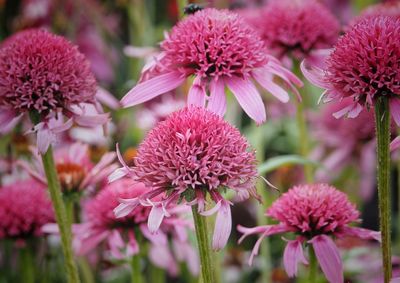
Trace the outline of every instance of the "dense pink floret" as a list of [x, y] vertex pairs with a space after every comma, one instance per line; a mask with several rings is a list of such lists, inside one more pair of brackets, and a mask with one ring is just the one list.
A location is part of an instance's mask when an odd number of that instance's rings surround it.
[[266, 64], [267, 60], [262, 41], [254, 29], [248, 26], [240, 16], [227, 10], [205, 9], [180, 21], [172, 30], [168, 37], [162, 42], [161, 47], [165, 55], [162, 62], [166, 68], [177, 68], [185, 75], [195, 74], [203, 77], [238, 76], [245, 76], [255, 68], [260, 67]]
[[292, 0], [280, 0], [270, 2], [260, 14], [259, 20], [255, 26], [260, 33], [268, 48], [272, 51], [274, 55], [279, 57], [287, 55], [291, 55], [298, 59], [301, 59], [309, 54], [309, 52], [315, 49], [330, 48], [337, 40], [339, 32], [340, 26], [337, 20], [331, 12], [323, 5], [313, 0], [294, 1]]
[[230, 125], [217, 115], [205, 109], [196, 107], [189, 107], [174, 113], [154, 128], [139, 147], [137, 156], [135, 160], [135, 167], [133, 173], [137, 176], [139, 181], [155, 188], [172, 188], [176, 187], [184, 190], [189, 187], [198, 189], [202, 188], [211, 189], [216, 189], [220, 187], [227, 187], [235, 189], [253, 189], [257, 172], [255, 154], [250, 150], [250, 146], [237, 129]]
[[349, 202], [347, 195], [326, 184], [314, 184], [312, 185], [300, 185], [294, 187], [280, 197], [267, 211], [267, 215], [279, 221], [295, 231], [310, 236], [333, 233], [339, 230], [349, 223], [358, 220], [359, 214], [354, 205]]
[[90, 64], [74, 45], [64, 38], [39, 29], [31, 29], [19, 33], [6, 40], [0, 47], [0, 105], [15, 111], [23, 112], [32, 110], [46, 114], [55, 109], [68, 110], [73, 105], [81, 103], [93, 103], [96, 90], [96, 82], [90, 70]]
[[108, 230], [115, 228], [131, 228], [147, 222], [151, 207], [139, 206], [132, 211], [129, 215], [120, 218], [116, 218], [113, 210], [119, 203], [119, 199], [128, 199], [137, 197], [148, 191], [143, 184], [134, 182], [130, 179], [121, 179], [121, 180], [111, 183], [107, 186], [85, 205], [85, 209], [84, 209], [86, 221], [96, 228]]
[[55, 222], [52, 206], [45, 187], [39, 182], [32, 180], [23, 180], [0, 188], [0, 238], [11, 238], [20, 239], [32, 236], [38, 236], [42, 235], [41, 227], [45, 224]]
[[343, 36], [339, 40], [334, 50], [327, 60], [327, 73], [325, 79], [333, 88], [330, 92], [341, 97], [351, 97], [355, 101], [368, 106], [372, 104], [373, 99], [381, 95], [400, 95], [400, 19], [396, 19], [391, 17], [378, 17], [374, 18], [367, 18], [356, 25]]

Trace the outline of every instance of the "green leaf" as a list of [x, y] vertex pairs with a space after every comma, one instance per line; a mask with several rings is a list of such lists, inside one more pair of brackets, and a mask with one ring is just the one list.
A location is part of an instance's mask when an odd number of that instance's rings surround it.
[[316, 166], [320, 165], [320, 164], [316, 162], [302, 157], [297, 155], [285, 155], [281, 156], [273, 157], [269, 159], [264, 163], [259, 166], [258, 167], [258, 171], [260, 175], [263, 174], [268, 173], [280, 167], [288, 165], [293, 165], [298, 164], [303, 165], [310, 164]]

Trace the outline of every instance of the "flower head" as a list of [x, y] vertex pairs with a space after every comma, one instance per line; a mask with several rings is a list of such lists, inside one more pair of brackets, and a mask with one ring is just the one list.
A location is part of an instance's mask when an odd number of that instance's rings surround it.
[[302, 59], [308, 56], [313, 49], [330, 48], [337, 40], [339, 32], [340, 26], [336, 18], [325, 6], [314, 0], [302, 0], [298, 1], [286, 0], [275, 0], [268, 3], [259, 16], [256, 27], [267, 46], [273, 53], [273, 54], [279, 58], [286, 56], [292, 56], [297, 59]]
[[19, 181], [0, 188], [0, 238], [23, 239], [40, 236], [42, 235], [42, 226], [55, 220], [52, 207], [51, 202], [46, 193], [46, 188], [40, 183], [31, 179]]
[[[143, 201], [150, 200], [158, 195], [163, 196], [159, 201], [150, 201], [161, 220], [168, 212], [165, 207], [170, 203], [185, 199], [189, 205], [197, 204], [200, 212], [206, 215], [218, 211], [214, 234], [213, 247], [217, 249], [222, 248], [228, 240], [231, 228], [230, 203], [221, 196], [222, 190], [229, 189], [234, 191], [242, 198], [247, 198], [251, 195], [257, 197], [254, 186], [257, 174], [255, 154], [237, 129], [231, 126], [217, 115], [203, 108], [195, 107], [189, 107], [174, 113], [164, 121], [159, 123], [147, 136], [138, 149], [137, 156], [134, 161], [135, 165], [133, 169], [126, 167], [119, 169], [114, 173], [117, 177], [128, 174], [145, 185], [154, 188], [150, 192], [127, 204], [123, 203], [116, 209], [117, 215], [125, 215], [120, 211], [130, 206], [131, 208]], [[207, 192], [217, 205], [208, 212], [204, 211]], [[155, 222], [148, 225], [157, 229]]]
[[[55, 164], [63, 194], [78, 193], [85, 191], [94, 190], [96, 185], [100, 184], [106, 180], [107, 176], [113, 172], [116, 168], [116, 164], [114, 162], [116, 155], [114, 152], [108, 152], [101, 156], [100, 161], [94, 165], [90, 158], [88, 145], [80, 143], [74, 143], [57, 149], [55, 152]], [[33, 152], [34, 159], [32, 165], [24, 161], [21, 160], [17, 163], [21, 166], [33, 177], [44, 184], [47, 184], [47, 182], [41, 159], [37, 153]]]
[[388, 16], [393, 17], [399, 19], [400, 17], [400, 3], [397, 1], [393, 1], [391, 2], [386, 2], [368, 6], [365, 10], [364, 9], [359, 17], [359, 19], [369, 17], [384, 16]]
[[[16, 123], [15, 119], [29, 113], [35, 124], [34, 131], [38, 131], [38, 143], [40, 152], [45, 152], [50, 144], [55, 139], [54, 135], [71, 127], [73, 121], [80, 125], [88, 127], [105, 123], [109, 116], [105, 114], [90, 116], [85, 115], [84, 111], [81, 107], [85, 104], [96, 104], [96, 82], [90, 70], [90, 64], [74, 45], [62, 37], [50, 33], [44, 30], [36, 29], [30, 29], [16, 34], [5, 41], [0, 47], [0, 75], [2, 79], [0, 83], [0, 107], [2, 111], [0, 118], [1, 131], [11, 122]], [[68, 117], [68, 121], [64, 123], [63, 116]]]
[[353, 103], [337, 112], [336, 117], [347, 115], [350, 119], [356, 117], [365, 108], [369, 108], [375, 104], [376, 99], [383, 96], [388, 97], [392, 115], [396, 123], [400, 125], [400, 102], [399, 98], [400, 88], [400, 43], [397, 39], [400, 35], [400, 19], [389, 17], [380, 16], [363, 19], [343, 36], [339, 40], [331, 53], [320, 54], [319, 62], [314, 66], [307, 61], [303, 62], [302, 67], [304, 73], [310, 81], [316, 85], [326, 89], [324, 93], [324, 101], [339, 100], [346, 98], [352, 99]]
[[[239, 103], [247, 114], [258, 123], [262, 123], [266, 118], [264, 106], [260, 95], [250, 79], [253, 78], [262, 86], [283, 102], [288, 102], [289, 94], [272, 80], [274, 75], [281, 77], [293, 90], [292, 82], [302, 86], [301, 81], [287, 70], [283, 68], [277, 60], [266, 53], [263, 44], [256, 32], [238, 15], [227, 10], [205, 9], [181, 20], [161, 44], [161, 53], [151, 65], [146, 67], [151, 74], [149, 79], [141, 82], [130, 91], [121, 101], [125, 107], [133, 106], [151, 99], [176, 88], [184, 82], [186, 78], [193, 75], [195, 77], [188, 96], [188, 105], [206, 106], [221, 116], [226, 111], [225, 84], [233, 92]], [[206, 95], [209, 90], [210, 96]]]
[[[106, 243], [111, 256], [119, 259], [131, 256], [138, 253], [142, 243], [138, 241], [137, 234], [133, 231], [140, 231], [140, 233], [146, 240], [150, 242], [150, 249], [149, 253], [150, 259], [155, 265], [168, 270], [172, 275], [176, 274], [178, 269], [176, 263], [176, 259], [188, 262], [190, 268], [193, 273], [197, 273], [198, 267], [197, 256], [188, 240], [187, 230], [193, 228], [192, 223], [179, 216], [183, 212], [182, 207], [170, 207], [171, 217], [161, 225], [160, 230], [156, 233], [151, 233], [146, 224], [149, 218], [153, 217], [150, 206], [138, 206], [129, 212], [126, 216], [119, 218], [115, 217], [113, 210], [119, 203], [119, 199], [128, 199], [137, 197], [151, 190], [143, 185], [130, 179], [124, 178], [106, 186], [92, 199], [87, 202], [84, 207], [84, 222], [81, 224], [74, 225], [75, 237], [74, 247], [79, 254], [85, 254], [89, 252], [102, 242]], [[183, 253], [175, 253], [168, 248], [168, 237], [172, 237], [172, 242], [175, 247], [181, 249]]]
[[341, 237], [346, 236], [355, 236], [364, 239], [371, 239], [380, 240], [380, 233], [361, 228], [351, 227], [347, 225], [358, 220], [359, 214], [354, 205], [350, 203], [346, 195], [333, 187], [325, 184], [312, 184], [295, 186], [273, 203], [271, 207], [267, 210], [266, 215], [278, 221], [279, 224], [247, 228], [238, 225], [238, 230], [244, 234], [240, 240], [241, 241], [247, 236], [253, 234], [263, 234], [257, 242], [253, 250], [249, 263], [257, 253], [261, 242], [264, 237], [279, 233], [292, 232], [298, 235], [295, 240], [289, 240], [284, 252], [284, 265], [288, 275], [292, 277], [296, 275], [298, 262], [308, 263], [303, 253], [302, 243], [306, 242], [312, 245], [323, 271], [330, 282], [343, 282], [343, 268], [338, 248], [330, 237], [333, 236]]

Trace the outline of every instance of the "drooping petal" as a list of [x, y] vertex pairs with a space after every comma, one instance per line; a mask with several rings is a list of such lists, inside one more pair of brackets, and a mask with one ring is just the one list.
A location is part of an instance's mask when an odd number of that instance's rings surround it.
[[400, 136], [396, 137], [390, 144], [390, 151], [394, 151], [398, 149], [400, 146]]
[[73, 245], [75, 250], [78, 255], [84, 255], [91, 251], [92, 250], [100, 243], [109, 236], [109, 231], [103, 231], [101, 232], [94, 232], [89, 235], [91, 236], [86, 236], [82, 238], [78, 237], [75, 237], [74, 241], [74, 245]]
[[298, 267], [298, 263], [301, 262], [305, 264], [309, 264], [303, 253], [303, 249], [302, 245], [303, 239], [298, 239], [294, 240], [288, 241], [284, 251], [283, 261], [286, 272], [287, 273], [289, 277], [294, 277], [297, 275]]
[[116, 217], [119, 218], [126, 216], [137, 207], [140, 203], [138, 198], [135, 198], [131, 199], [119, 199], [120, 204], [113, 210]]
[[108, 238], [108, 246], [109, 246], [112, 257], [116, 258], [117, 259], [122, 259], [123, 257], [122, 250], [125, 246], [125, 244], [119, 231], [118, 231], [114, 229], [111, 233]]
[[55, 142], [55, 135], [47, 128], [42, 128], [38, 130], [37, 135], [37, 145], [39, 153], [44, 154], [46, 153], [50, 145], [51, 144]]
[[252, 72], [254, 78], [261, 86], [267, 90], [278, 99], [282, 102], [283, 102], [285, 103], [289, 101], [289, 94], [281, 87], [275, 83], [273, 81], [273, 76], [265, 72], [261, 69], [257, 69]]
[[199, 76], [195, 78], [191, 87], [188, 94], [187, 105], [192, 105], [196, 106], [203, 107], [205, 106], [206, 96], [204, 85], [201, 84], [201, 76], [200, 78]]
[[347, 106], [340, 110], [332, 114], [337, 119], [338, 119], [346, 115], [347, 115], [348, 118], [354, 118], [358, 116], [359, 114], [363, 109], [363, 107], [358, 103], [354, 103], [354, 104]]
[[120, 108], [120, 102], [109, 92], [105, 89], [101, 87], [98, 87], [96, 94], [96, 98], [103, 104], [113, 110]]
[[375, 240], [380, 242], [381, 240], [381, 234], [380, 232], [367, 229], [358, 227], [354, 227], [344, 226], [341, 231], [340, 235], [352, 236], [367, 240]]
[[376, 143], [374, 139], [372, 141], [363, 146], [361, 150], [360, 161], [360, 190], [361, 196], [363, 200], [368, 201], [372, 198], [375, 191], [375, 187], [376, 157]]
[[391, 115], [397, 126], [400, 126], [400, 100], [396, 98], [392, 98], [389, 100], [390, 110]]
[[324, 77], [325, 75], [324, 70], [314, 65], [306, 59], [304, 60], [303, 60], [300, 66], [302, 72], [305, 78], [309, 81], [314, 85], [320, 88], [325, 89], [329, 88], [328, 84], [324, 81]]
[[130, 107], [147, 101], [159, 95], [167, 92], [172, 90], [176, 88], [184, 82], [185, 78], [178, 72], [169, 72], [140, 83], [133, 88], [122, 98], [121, 102], [124, 107]]
[[231, 231], [232, 227], [231, 210], [229, 202], [225, 201], [222, 201], [216, 217], [215, 228], [214, 226], [213, 240], [212, 245], [214, 250], [219, 250], [223, 248], [226, 244], [229, 238]]
[[261, 124], [266, 121], [266, 116], [265, 107], [261, 97], [259, 93], [252, 82], [246, 78], [232, 77], [230, 78], [226, 78], [225, 81], [229, 88], [235, 96], [239, 103], [243, 109], [249, 116], [251, 118], [256, 121], [257, 124]]
[[227, 105], [226, 104], [225, 87], [224, 80], [221, 78], [217, 79], [213, 79], [210, 83], [210, 96], [208, 100], [207, 109], [208, 109], [217, 114], [221, 116], [225, 115]]
[[314, 249], [317, 259], [323, 272], [330, 283], [344, 283], [343, 266], [338, 248], [330, 237], [326, 235], [319, 235], [314, 237], [308, 242], [312, 244]]
[[159, 228], [164, 218], [165, 214], [165, 210], [162, 204], [157, 204], [153, 205], [148, 218], [148, 226], [149, 230], [151, 233], [155, 233]]
[[104, 114], [90, 115], [78, 115], [74, 117], [74, 121], [79, 125], [85, 127], [93, 127], [106, 124], [109, 120], [110, 118], [109, 113], [102, 113]]
[[118, 168], [108, 176], [108, 182], [110, 183], [115, 181], [119, 179], [124, 177], [129, 174], [129, 171], [124, 167], [120, 167], [122, 168]]

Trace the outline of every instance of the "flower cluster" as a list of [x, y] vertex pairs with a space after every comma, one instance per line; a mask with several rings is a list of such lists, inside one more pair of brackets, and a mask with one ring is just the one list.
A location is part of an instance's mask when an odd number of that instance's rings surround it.
[[[185, 199], [189, 205], [197, 204], [199, 212], [206, 216], [218, 211], [215, 227], [213, 242], [214, 249], [219, 249], [225, 246], [231, 232], [231, 223], [230, 202], [224, 199], [220, 194], [226, 189], [233, 189], [243, 200], [251, 195], [257, 197], [254, 185], [257, 175], [255, 154], [250, 148], [248, 143], [241, 135], [239, 131], [230, 125], [217, 115], [203, 108], [195, 107], [188, 107], [174, 113], [164, 121], [159, 123], [147, 136], [138, 149], [133, 168], [125, 166], [117, 170], [109, 179], [113, 180], [124, 175], [129, 175], [153, 189], [131, 200], [123, 200], [120, 206], [116, 208], [116, 215], [120, 217], [125, 216], [136, 207], [141, 204], [152, 205], [153, 215], [158, 217], [149, 220], [149, 227], [152, 232], [157, 230], [164, 217], [169, 215], [168, 208], [169, 204]], [[209, 211], [205, 211], [206, 194], [210, 194], [211, 198], [216, 204], [214, 208]], [[121, 163], [125, 164], [121, 157], [120, 158]], [[157, 196], [158, 200], [154, 200]]]

